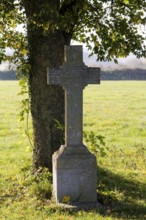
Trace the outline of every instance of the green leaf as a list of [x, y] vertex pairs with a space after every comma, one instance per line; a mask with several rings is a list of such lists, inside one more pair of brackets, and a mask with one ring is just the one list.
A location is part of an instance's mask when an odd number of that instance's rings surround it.
[[129, 0], [123, 0], [124, 4], [127, 4], [125, 5], [129, 4]]

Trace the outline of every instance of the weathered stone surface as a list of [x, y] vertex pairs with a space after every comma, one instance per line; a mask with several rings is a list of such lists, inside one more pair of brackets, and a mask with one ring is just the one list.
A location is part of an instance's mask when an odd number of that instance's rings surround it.
[[66, 155], [68, 156], [61, 154], [60, 156], [59, 152], [56, 152], [53, 156], [53, 181], [54, 193], [55, 197], [59, 203], [63, 203], [65, 197], [66, 197], [70, 198], [68, 202], [72, 204], [75, 203], [96, 203], [97, 199], [96, 189], [97, 187], [97, 174], [96, 159], [93, 155], [88, 152], [88, 154], [86, 155]]
[[96, 174], [97, 170], [95, 157], [89, 152], [82, 142], [82, 121], [83, 111], [82, 107], [83, 99], [83, 91], [84, 87], [90, 83], [95, 84], [100, 83], [100, 74], [99, 76], [100, 68], [90, 68], [85, 65], [82, 60], [83, 59], [82, 50], [82, 46], [65, 46], [65, 63], [58, 69], [48, 69], [47, 80], [47, 84], [59, 84], [63, 86], [65, 90], [65, 145], [61, 147], [58, 151], [54, 153], [53, 158], [53, 189], [55, 198], [58, 203], [63, 203], [65, 197], [69, 198], [69, 202], [78, 204], [83, 203], [91, 204], [96, 202], [97, 198], [96, 191], [96, 187], [97, 179]]

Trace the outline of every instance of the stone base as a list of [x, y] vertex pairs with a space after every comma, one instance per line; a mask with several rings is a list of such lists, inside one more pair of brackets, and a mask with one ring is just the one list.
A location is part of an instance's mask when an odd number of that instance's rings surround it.
[[90, 153], [84, 146], [78, 147], [69, 147], [61, 146], [60, 150], [54, 153], [53, 158], [53, 190], [55, 199], [57, 203], [72, 204], [96, 204], [97, 200], [97, 195], [96, 191], [97, 183], [97, 169], [96, 160], [95, 156]]

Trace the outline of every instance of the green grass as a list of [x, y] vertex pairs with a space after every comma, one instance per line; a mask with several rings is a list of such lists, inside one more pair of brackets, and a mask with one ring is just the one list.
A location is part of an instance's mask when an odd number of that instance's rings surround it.
[[[146, 82], [131, 81], [123, 82], [103, 82], [99, 85], [88, 86], [84, 92], [84, 130], [88, 135], [92, 130], [95, 135], [100, 135], [104, 137], [106, 154], [103, 158], [99, 152], [97, 159], [98, 168], [97, 172], [98, 178], [98, 183], [97, 187], [98, 199], [102, 205], [102, 208], [95, 210], [74, 212], [61, 210], [53, 205], [49, 199], [41, 197], [39, 198], [36, 192], [38, 188], [28, 176], [31, 164], [32, 152], [27, 137], [23, 134], [26, 127], [26, 122], [20, 123], [18, 115], [20, 108], [20, 103], [21, 97], [17, 95], [19, 91], [18, 82], [0, 81], [0, 219], [5, 220], [59, 220], [97, 220], [122, 220], [133, 219], [138, 220], [142, 220], [146, 219], [146, 91]], [[44, 188], [46, 183], [42, 181]], [[27, 182], [32, 181], [31, 185]]]

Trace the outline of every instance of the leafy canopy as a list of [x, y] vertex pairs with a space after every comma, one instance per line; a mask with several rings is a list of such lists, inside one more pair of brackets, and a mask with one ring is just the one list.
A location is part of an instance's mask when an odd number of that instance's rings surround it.
[[[146, 22], [146, 0], [59, 0], [30, 0], [1, 0], [0, 7], [0, 60], [8, 60], [13, 62], [17, 65], [18, 69], [20, 68], [24, 74], [27, 74], [26, 68], [28, 65], [26, 61], [28, 48], [27, 35], [17, 29], [21, 25], [23, 25], [25, 30], [26, 25], [31, 25], [32, 30], [39, 30], [44, 36], [52, 32], [61, 31], [65, 34], [70, 35], [73, 39], [86, 44], [88, 48], [92, 51], [92, 54], [97, 54], [97, 59], [101, 61], [109, 61], [113, 59], [116, 61], [118, 57], [123, 57], [129, 55], [131, 52], [139, 58], [146, 55], [146, 48], [145, 43], [146, 35], [143, 26]], [[8, 47], [14, 50], [13, 56], [6, 56], [5, 51], [7, 47]]]

